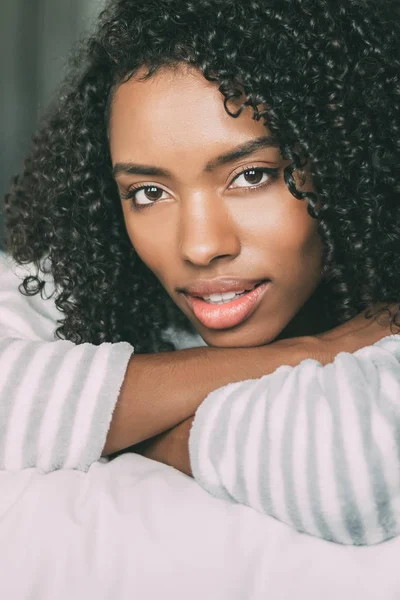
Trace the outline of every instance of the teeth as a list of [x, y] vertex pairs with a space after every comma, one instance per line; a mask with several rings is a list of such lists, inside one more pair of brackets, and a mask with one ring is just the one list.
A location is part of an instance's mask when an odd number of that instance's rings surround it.
[[235, 292], [217, 293], [208, 295], [200, 296], [203, 300], [211, 304], [223, 304], [231, 301], [236, 298], [240, 297], [240, 296], [253, 290], [258, 284], [257, 284], [252, 287], [247, 289], [239, 290]]
[[231, 300], [236, 297], [236, 292], [229, 292], [221, 294], [221, 298], [223, 301], [227, 301]]
[[240, 290], [242, 291], [232, 292], [223, 293], [217, 294], [219, 293], [208, 295], [210, 296], [203, 296], [204, 300], [210, 303], [218, 304], [222, 304], [228, 302], [232, 300], [237, 296], [243, 294], [245, 290]]
[[215, 293], [217, 294], [213, 294], [209, 295], [208, 300], [209, 300], [213, 302], [219, 302], [223, 300], [222, 294], [221, 294]]

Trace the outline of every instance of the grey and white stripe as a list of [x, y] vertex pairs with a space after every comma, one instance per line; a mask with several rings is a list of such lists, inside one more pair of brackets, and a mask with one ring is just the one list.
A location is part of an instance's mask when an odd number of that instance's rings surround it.
[[[229, 385], [211, 393], [197, 411], [190, 439], [190, 453], [193, 472], [199, 484], [218, 497], [246, 504], [310, 534], [345, 544], [375, 544], [400, 533], [400, 336], [391, 336], [352, 355], [341, 353], [333, 364], [323, 367], [315, 361], [307, 360], [297, 367], [282, 367], [264, 378]], [[129, 344], [76, 345], [55, 339], [55, 329], [60, 315], [52, 299], [54, 285], [49, 277], [43, 299], [40, 295], [27, 298], [19, 293], [18, 286], [29, 267], [16, 267], [11, 260], [0, 254], [0, 469], [40, 468], [45, 472], [60, 468], [86, 469], [100, 457], [125, 371], [133, 350]]]
[[[56, 340], [55, 331], [59, 314], [52, 299], [42, 299], [40, 295], [28, 298], [20, 294], [18, 287], [26, 270], [22, 267], [15, 267], [9, 258], [0, 254], [0, 469], [13, 470], [36, 467], [46, 472], [61, 468], [87, 470], [91, 464], [101, 457], [113, 412], [133, 348], [127, 343], [93, 345], [87, 344], [76, 346], [72, 342]], [[45, 293], [48, 297], [52, 295], [54, 288], [50, 280]]]
[[[353, 354], [341, 353], [332, 364], [324, 366], [313, 360], [306, 360], [296, 367], [282, 367], [274, 373], [259, 380], [250, 380], [224, 387], [211, 393], [197, 411], [190, 437], [190, 451], [192, 470], [197, 481], [212, 494], [246, 504], [285, 522], [301, 531], [343, 544], [366, 545], [380, 542], [400, 534], [400, 336], [393, 335]], [[256, 486], [261, 496], [253, 493]]]

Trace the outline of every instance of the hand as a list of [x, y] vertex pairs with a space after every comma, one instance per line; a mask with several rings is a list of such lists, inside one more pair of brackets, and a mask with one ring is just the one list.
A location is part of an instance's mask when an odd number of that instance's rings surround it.
[[[352, 319], [341, 325], [327, 332], [317, 336], [322, 342], [332, 343], [341, 349], [338, 351], [354, 352], [360, 348], [372, 345], [385, 337], [395, 333], [400, 333], [400, 328], [392, 323], [390, 309], [396, 310], [396, 307], [388, 307], [389, 311], [383, 306], [378, 306], [372, 311], [364, 311]], [[375, 316], [367, 317], [368, 312], [373, 314], [376, 313]]]
[[189, 457], [189, 437], [194, 417], [187, 419], [175, 427], [169, 430], [141, 443], [134, 447], [135, 452], [149, 458], [173, 467], [187, 475], [192, 476]]
[[395, 333], [400, 333], [400, 328], [392, 324], [390, 313], [382, 307], [377, 307], [377, 309], [382, 308], [375, 316], [366, 318], [367, 311], [364, 311], [345, 323], [329, 331], [313, 336], [307, 336], [278, 341], [273, 345], [282, 348], [290, 348], [300, 352], [306, 358], [311, 358], [317, 360], [323, 364], [327, 364], [333, 361], [336, 356], [341, 352], [345, 352], [352, 353], [364, 347], [372, 345], [385, 337]]
[[[340, 352], [347, 352], [352, 353], [363, 347], [371, 345], [387, 336], [399, 332], [392, 328], [389, 315], [383, 312], [376, 317], [367, 319], [364, 312], [347, 322], [327, 332], [314, 336], [307, 336], [282, 340], [259, 348], [250, 349], [253, 369], [248, 378], [256, 378], [272, 372], [282, 365], [296, 366], [306, 359], [314, 359], [324, 365], [331, 363]], [[193, 417], [182, 422], [175, 427], [135, 446], [132, 450], [146, 457], [173, 467], [188, 475], [192, 475], [189, 457], [189, 438]]]

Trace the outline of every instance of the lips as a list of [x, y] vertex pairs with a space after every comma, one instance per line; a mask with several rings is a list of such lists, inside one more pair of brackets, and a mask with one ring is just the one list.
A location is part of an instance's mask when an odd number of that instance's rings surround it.
[[[262, 298], [270, 287], [270, 280], [265, 281], [243, 280], [224, 280], [224, 286], [221, 279], [191, 286], [192, 293], [186, 292], [183, 293], [185, 300], [197, 319], [206, 327], [210, 329], [228, 329], [237, 326], [250, 317], [256, 309]], [[219, 304], [213, 304], [204, 300], [204, 296], [208, 297], [214, 294], [223, 294], [229, 292], [243, 292], [244, 289], [246, 291], [232, 300]]]
[[249, 291], [266, 280], [264, 279], [250, 279], [228, 278], [216, 278], [211, 280], [198, 280], [192, 284], [178, 290], [179, 291], [189, 296], [200, 297], [208, 296], [214, 294], [218, 294], [230, 292], [238, 292]]

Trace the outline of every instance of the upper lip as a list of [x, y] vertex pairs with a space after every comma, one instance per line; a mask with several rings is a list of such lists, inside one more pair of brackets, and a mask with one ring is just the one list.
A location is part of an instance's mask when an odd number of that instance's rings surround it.
[[194, 296], [203, 296], [220, 293], [245, 291], [251, 289], [260, 283], [264, 282], [267, 279], [247, 279], [224, 277], [217, 278], [204, 280], [198, 280], [177, 290], [180, 292]]

